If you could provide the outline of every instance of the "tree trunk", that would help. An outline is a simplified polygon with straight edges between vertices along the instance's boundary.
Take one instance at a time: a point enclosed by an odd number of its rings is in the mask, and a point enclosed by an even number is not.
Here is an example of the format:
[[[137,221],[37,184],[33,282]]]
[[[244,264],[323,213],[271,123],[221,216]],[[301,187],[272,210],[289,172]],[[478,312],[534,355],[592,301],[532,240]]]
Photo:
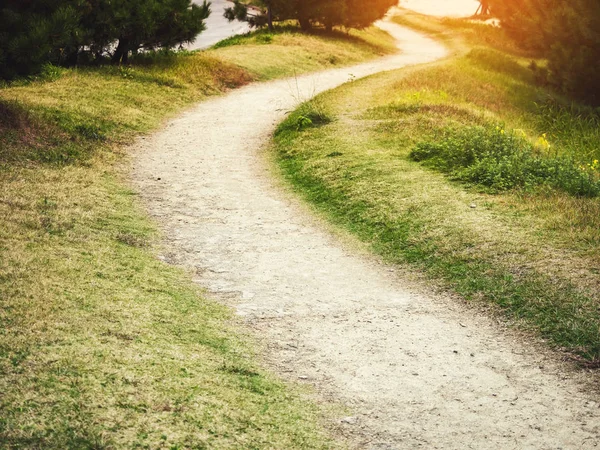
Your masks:
[[[478,11],[480,15],[489,15],[490,13],[490,9],[489,5],[488,0],[479,0],[480,4]]]
[[[71,49],[67,54],[65,58],[65,64],[70,67],[75,66],[76,66],[78,62],[79,50],[78,48],[74,48],[76,49]]]
[[[128,39],[121,38],[111,60],[115,63],[127,63],[128,56],[129,50],[129,43]]]
[[[311,23],[309,19],[300,17],[302,18],[300,18],[298,19],[300,26],[303,31],[309,31],[311,28]]]
[[[270,4],[268,7],[268,27],[270,31],[272,31],[274,30],[273,21],[273,16],[272,7]]]

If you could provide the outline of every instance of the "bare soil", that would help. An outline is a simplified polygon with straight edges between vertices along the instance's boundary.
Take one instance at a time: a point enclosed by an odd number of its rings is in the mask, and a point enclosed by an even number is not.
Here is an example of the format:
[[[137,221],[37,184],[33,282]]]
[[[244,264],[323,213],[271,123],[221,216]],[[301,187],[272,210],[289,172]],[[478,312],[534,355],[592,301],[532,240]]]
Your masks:
[[[433,40],[385,21],[380,26],[396,36],[403,53],[359,66],[246,87],[201,104],[169,123],[163,130],[137,142],[131,177],[147,208],[164,230],[167,260],[194,270],[197,280],[210,294],[235,308],[265,344],[265,359],[285,378],[312,384],[322,400],[333,400],[347,406],[350,414],[337,420],[337,426],[355,447],[375,449],[416,448],[584,449],[598,447],[600,432],[600,404],[585,388],[585,373],[572,371],[552,354],[544,354],[492,320],[464,307],[454,299],[424,294],[427,290],[411,288],[400,273],[346,246],[277,185],[263,150],[277,124],[298,102],[354,78],[442,58],[447,51]]]

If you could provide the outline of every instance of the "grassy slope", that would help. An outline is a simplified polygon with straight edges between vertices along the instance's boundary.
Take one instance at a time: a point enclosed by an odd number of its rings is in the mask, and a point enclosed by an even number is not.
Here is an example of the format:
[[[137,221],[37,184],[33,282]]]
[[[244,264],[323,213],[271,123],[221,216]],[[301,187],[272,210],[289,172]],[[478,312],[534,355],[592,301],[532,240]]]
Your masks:
[[[135,196],[121,185],[106,162],[94,161],[87,165],[56,168],[23,168],[2,174],[0,243],[3,257],[0,266],[2,289],[0,365],[0,448],[217,448],[322,447],[325,441],[318,431],[318,412],[272,377],[255,366],[251,349],[228,323],[232,318],[229,310],[204,299],[185,274],[158,261],[147,247],[156,233],[135,205]]]
[[[0,349],[0,448],[318,448],[332,445],[320,430],[321,413],[290,388],[257,368],[248,340],[232,324],[229,310],[205,299],[188,275],[157,260],[153,252],[157,232],[136,205],[135,195],[125,187],[117,168],[124,154],[118,149],[138,133],[157,127],[165,118],[193,102],[260,78],[289,73],[276,66],[250,71],[227,61],[227,55],[218,51],[138,60],[131,68],[106,67],[74,70],[50,69],[41,80],[0,88]],[[294,36],[294,51],[310,55],[319,62],[295,68],[303,71],[329,67],[332,62],[319,60],[323,48],[338,58],[338,64],[356,61],[347,53],[357,42]],[[377,34],[383,48],[367,44],[356,45],[356,52],[363,60],[388,50],[389,39]],[[249,45],[246,56],[251,62],[280,53],[279,47]],[[288,35],[274,35],[271,42],[288,39]]]
[[[335,222],[351,230],[389,260],[419,268],[469,299],[495,303],[522,326],[536,330],[554,345],[597,365],[600,360],[600,200],[576,198],[556,192],[535,193],[515,192],[492,195],[453,181],[410,160],[408,154],[417,142],[435,138],[444,127],[503,122],[505,127],[524,129],[533,141],[542,133],[548,133],[552,152],[568,154],[583,162],[600,157],[598,129],[586,110],[560,105],[560,100],[535,85],[523,55],[512,53],[512,45],[490,31],[456,21],[439,21],[405,16],[399,20],[441,35],[455,50],[454,57],[432,65],[379,75],[343,86],[302,107],[281,126],[275,138],[275,151],[285,177],[306,197]],[[325,115],[334,121],[298,131],[299,117]],[[487,36],[480,47],[472,47],[482,33]],[[467,40],[456,40],[462,29],[467,31]]]
[[[398,49],[386,33],[374,27],[363,31],[350,30],[346,33],[338,31],[327,33],[317,30],[310,36],[299,32],[295,27],[278,27],[274,34],[266,30],[255,33],[249,36],[237,36],[221,42],[216,49],[208,52],[242,67],[253,73],[258,74],[259,79],[263,80],[286,76],[290,76],[321,69],[334,67],[340,64],[354,64],[377,55],[393,53]]]

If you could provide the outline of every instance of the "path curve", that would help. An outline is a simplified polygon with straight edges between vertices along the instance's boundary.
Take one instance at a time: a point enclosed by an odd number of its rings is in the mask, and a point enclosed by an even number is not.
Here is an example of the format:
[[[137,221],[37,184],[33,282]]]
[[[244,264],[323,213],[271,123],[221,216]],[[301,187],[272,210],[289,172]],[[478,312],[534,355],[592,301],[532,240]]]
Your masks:
[[[322,395],[348,405],[354,417],[340,421],[339,427],[361,448],[503,448],[568,449],[595,448],[600,434],[600,404],[585,396],[577,380],[552,362],[504,333],[488,319],[464,312],[452,301],[435,300],[407,289],[391,269],[348,251],[273,184],[261,149],[285,114],[299,102],[352,78],[444,57],[446,50],[433,40],[385,21],[381,26],[397,38],[404,53],[347,69],[339,69],[289,80],[252,85],[203,103],[169,123],[163,130],[139,142],[132,171],[135,184],[148,209],[165,230],[169,261],[196,270],[197,281],[217,298],[236,308],[267,342],[267,358],[282,375],[312,383]]]

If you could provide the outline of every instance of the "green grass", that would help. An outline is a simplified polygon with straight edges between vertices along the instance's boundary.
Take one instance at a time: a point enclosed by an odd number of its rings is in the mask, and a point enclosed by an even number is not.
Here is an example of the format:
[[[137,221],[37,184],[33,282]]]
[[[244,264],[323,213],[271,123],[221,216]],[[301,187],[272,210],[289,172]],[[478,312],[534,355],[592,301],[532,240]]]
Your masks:
[[[453,180],[460,181],[492,193],[506,191],[543,192],[547,190],[554,190],[564,192],[576,197],[586,197],[591,198],[600,196],[600,166],[598,159],[586,164],[573,158],[548,154],[549,144],[546,135],[541,135],[535,143],[530,142],[523,130],[505,130],[503,125],[489,124],[485,126],[449,127],[434,138],[417,143],[410,153],[410,158],[428,167],[446,174]]]
[[[273,33],[260,31],[227,40],[211,51],[191,53],[162,53],[137,56],[131,66],[105,66],[92,68],[62,69],[50,67],[40,76],[32,80],[13,83],[0,89],[0,110],[4,119],[0,123],[0,163],[28,160],[65,163],[77,161],[103,145],[126,142],[135,134],[156,128],[164,118],[195,102],[257,80],[265,80],[350,64],[374,58],[395,51],[393,39],[382,31],[372,28],[360,31],[326,33],[318,30],[313,34],[302,33],[292,26],[281,26]]]
[[[526,57],[535,57],[536,55],[522,49],[501,27],[491,26],[487,23],[477,19],[469,19],[445,17],[436,17],[424,15],[413,11],[401,8],[401,13],[393,19],[398,23],[428,34],[451,45],[456,51],[464,50],[474,46],[484,46],[517,56]]]
[[[425,142],[439,143],[456,130],[495,128],[496,124],[525,137],[533,150],[544,132],[550,145],[539,152],[547,158],[566,158],[587,170],[600,155],[597,112],[567,102],[536,86],[533,74],[526,68],[530,61],[498,44],[490,46],[484,41],[473,47],[474,36],[464,38],[460,28],[432,19],[419,28],[433,27],[454,49],[454,58],[426,66],[387,73],[356,81],[320,96],[294,113],[277,130],[273,151],[285,178],[332,221],[352,232],[391,262],[412,267],[467,298],[485,304],[495,304],[516,324],[536,332],[553,346],[567,351],[577,359],[596,366],[600,361],[600,199],[575,196],[549,186],[542,189],[515,188],[492,193],[476,185],[456,181],[411,159],[410,152]],[[315,110],[328,118],[328,122],[299,127],[300,119]],[[411,24],[413,19],[405,17],[398,20]]]
[[[375,57],[397,52],[396,44],[388,34],[374,27],[359,31],[355,30],[327,32],[317,29],[309,34],[302,32],[293,26],[280,25],[272,32],[264,30],[241,36],[236,36],[221,42],[208,53],[244,68],[261,80],[265,80],[287,76],[293,76],[312,71],[353,64]]]
[[[125,154],[124,145],[140,134],[154,129],[170,116],[195,102],[256,80],[372,58],[390,50],[356,37],[305,36],[288,30],[275,35],[269,44],[254,45],[252,35],[234,47],[239,51],[246,47],[245,59],[227,47],[200,53],[148,55],[136,58],[131,66],[66,69],[47,67],[40,77],[0,87],[0,393],[0,448],[328,448],[336,446],[325,433],[323,409],[304,399],[306,394],[266,373],[258,364],[251,337],[245,335],[228,309],[208,300],[192,282],[190,274],[174,268],[156,258],[158,237],[155,227],[143,214],[120,169]],[[289,43],[291,55],[305,54],[307,62],[289,68],[287,60],[272,59]],[[382,34],[366,31],[359,36],[376,35],[377,40],[386,41]],[[273,61],[267,68],[256,64],[262,57]]]
[[[57,77],[49,79],[43,78],[30,82],[14,83],[0,90],[0,107],[4,113],[0,129],[0,163],[30,160],[46,162],[67,163],[82,161],[93,151],[130,140],[135,134],[156,128],[167,116],[195,102],[245,84],[252,80],[252,75],[243,69],[204,54],[162,55],[152,58],[141,58],[136,65],[129,67],[108,66],[95,68],[61,69]]]
[[[256,364],[250,339],[239,332],[228,309],[205,299],[201,291],[192,285],[187,274],[156,259],[151,246],[157,236],[153,226],[137,208],[135,196],[115,175],[111,165],[95,159],[85,166],[70,165],[59,170],[52,168],[23,168],[1,172],[0,216],[4,218],[0,230],[2,304],[0,310],[0,448],[322,448],[331,445],[320,430],[321,412],[300,398],[300,394],[268,374]]]

